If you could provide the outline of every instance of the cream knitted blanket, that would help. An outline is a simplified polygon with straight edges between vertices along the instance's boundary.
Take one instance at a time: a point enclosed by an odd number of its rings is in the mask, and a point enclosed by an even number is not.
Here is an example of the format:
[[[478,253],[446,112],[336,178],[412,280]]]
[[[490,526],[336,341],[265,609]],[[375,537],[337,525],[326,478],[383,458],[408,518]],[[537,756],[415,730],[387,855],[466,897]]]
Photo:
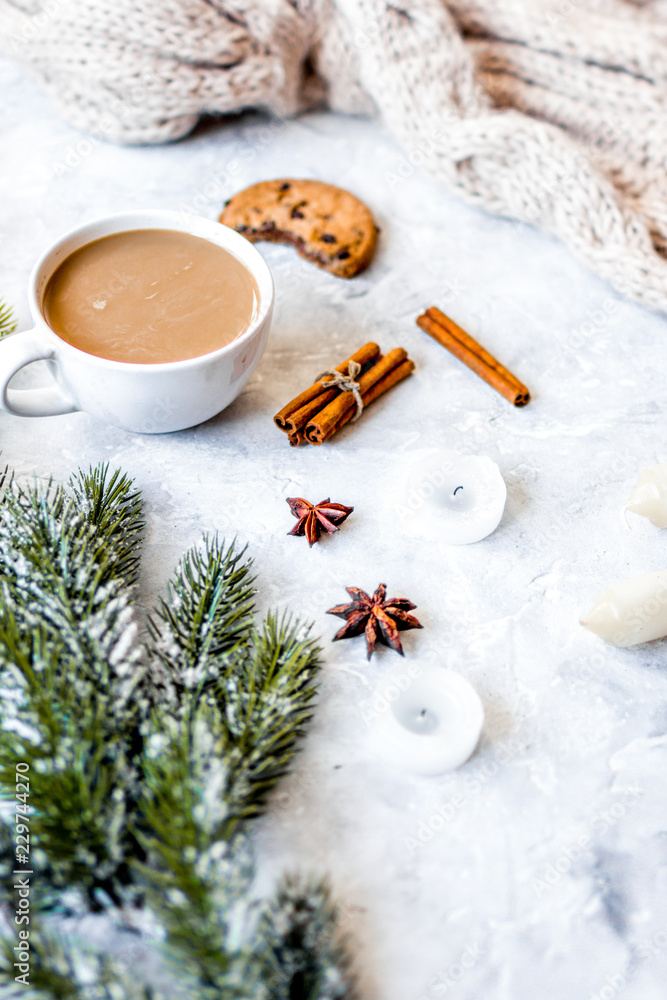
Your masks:
[[[493,213],[532,222],[555,234],[619,291],[649,306],[667,310],[667,0],[300,0],[0,0],[0,46],[36,67],[65,117],[83,130],[98,131],[121,143],[156,143],[188,134],[200,115],[260,106],[280,115],[291,115],[324,100],[333,110],[380,115],[402,142],[409,158],[432,172],[445,186]]]

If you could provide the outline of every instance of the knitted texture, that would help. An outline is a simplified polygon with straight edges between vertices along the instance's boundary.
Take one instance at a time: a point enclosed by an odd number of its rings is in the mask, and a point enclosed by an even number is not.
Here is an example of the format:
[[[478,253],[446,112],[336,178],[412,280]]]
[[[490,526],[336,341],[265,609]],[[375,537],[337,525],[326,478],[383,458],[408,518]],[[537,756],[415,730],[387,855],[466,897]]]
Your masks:
[[[649,306],[667,311],[667,196],[664,182],[667,148],[667,0],[402,0],[139,0],[0,0],[0,45],[7,52],[35,66],[64,115],[79,128],[125,143],[156,143],[187,135],[203,113],[226,113],[255,106],[288,116],[323,102],[334,110],[380,116],[400,139],[413,163],[419,162],[451,190],[493,213],[531,222],[558,236],[617,290]]]

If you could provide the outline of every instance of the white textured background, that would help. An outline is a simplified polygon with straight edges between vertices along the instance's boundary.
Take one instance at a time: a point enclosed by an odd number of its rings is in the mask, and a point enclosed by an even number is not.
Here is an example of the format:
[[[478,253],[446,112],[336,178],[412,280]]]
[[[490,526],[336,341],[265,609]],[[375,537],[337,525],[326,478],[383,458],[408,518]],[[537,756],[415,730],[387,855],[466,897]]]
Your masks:
[[[63,478],[76,466],[106,461],[130,471],[145,494],[149,522],[141,597],[149,604],[183,549],[210,529],[240,538],[257,560],[263,606],[285,606],[313,620],[325,643],[326,663],[319,714],[306,750],[258,832],[263,882],[288,865],[332,874],[368,1000],[515,1000],[664,999],[667,968],[667,686],[664,642],[626,652],[608,648],[577,624],[599,590],[614,580],[667,566],[667,534],[635,519],[629,532],[618,513],[643,466],[666,460],[665,319],[623,301],[555,242],[527,227],[490,218],[449,197],[408,165],[401,151],[376,125],[318,114],[287,124],[249,117],[202,129],[184,142],[163,148],[116,148],[85,138],[59,121],[36,85],[15,66],[0,63],[0,295],[15,305],[22,329],[28,326],[26,287],[37,254],[65,230],[104,213],[143,207],[188,207],[215,218],[225,198],[253,181],[280,176],[318,177],[348,187],[373,207],[383,232],[372,269],[350,283],[330,277],[281,247],[262,247],[275,276],[278,304],[269,348],[246,392],[223,415],[192,431],[161,437],[136,437],[79,415],[29,421],[0,414],[1,455],[20,475]],[[400,775],[371,758],[362,709],[374,686],[398,658],[384,648],[367,666],[363,639],[329,645],[337,623],[323,611],[345,599],[345,584],[371,589],[380,582],[416,603],[425,630],[404,634],[407,657],[457,668],[477,685],[489,716],[481,747],[460,771],[434,780]],[[486,454],[499,464],[510,488],[506,514],[497,532],[483,543],[459,549],[404,537],[394,509],[403,473],[412,457],[436,446]],[[291,450],[271,421],[273,413],[324,369],[370,339],[407,348],[419,370],[328,446]],[[534,401],[525,410],[514,410],[425,336],[413,323],[418,312],[436,300],[531,387]],[[313,548],[285,533],[294,525],[284,497],[331,498],[356,507],[340,534]]]

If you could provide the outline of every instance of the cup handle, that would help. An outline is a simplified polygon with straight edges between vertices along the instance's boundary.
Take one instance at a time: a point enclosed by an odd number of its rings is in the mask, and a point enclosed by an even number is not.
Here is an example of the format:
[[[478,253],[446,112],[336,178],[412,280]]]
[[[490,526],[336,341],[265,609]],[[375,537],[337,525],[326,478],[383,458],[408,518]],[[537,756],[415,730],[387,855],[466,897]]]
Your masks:
[[[51,386],[43,388],[17,390],[8,388],[9,382],[21,369],[36,361],[52,359],[55,355],[55,349],[36,328],[31,330],[9,336],[5,339],[0,339],[0,407],[8,413],[19,416],[34,417],[66,414],[77,411],[79,408],[65,391],[55,383]]]

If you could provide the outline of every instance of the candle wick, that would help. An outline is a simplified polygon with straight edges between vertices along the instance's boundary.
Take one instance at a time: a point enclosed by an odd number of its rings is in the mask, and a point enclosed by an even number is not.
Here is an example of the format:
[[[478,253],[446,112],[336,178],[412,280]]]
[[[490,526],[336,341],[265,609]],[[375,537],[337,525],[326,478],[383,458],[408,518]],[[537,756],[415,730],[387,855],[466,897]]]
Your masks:
[[[463,488],[462,486],[458,486],[454,491],[453,495],[455,496],[457,492]]]

